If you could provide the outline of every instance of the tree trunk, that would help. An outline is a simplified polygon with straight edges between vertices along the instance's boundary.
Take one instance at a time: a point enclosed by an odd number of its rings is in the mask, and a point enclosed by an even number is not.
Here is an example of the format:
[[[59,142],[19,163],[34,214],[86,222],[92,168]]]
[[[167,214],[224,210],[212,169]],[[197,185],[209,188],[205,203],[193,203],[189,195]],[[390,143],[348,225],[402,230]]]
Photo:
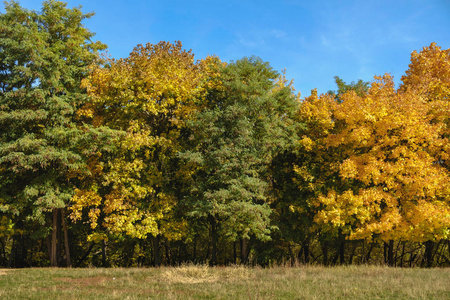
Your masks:
[[[161,265],[160,254],[160,235],[158,234],[157,236],[153,238],[154,257],[154,265],[155,267],[159,267]]]
[[[62,236],[61,216],[60,211],[62,209],[57,209],[57,244],[56,242],[57,251],[56,249],[57,266],[61,266],[62,262],[61,260],[62,258],[62,247],[61,249],[63,239]]]
[[[234,241],[233,244],[233,264],[236,264],[237,262],[237,252],[236,241]]]
[[[340,241],[339,242],[339,257],[340,265],[346,264],[345,263],[345,245],[346,243],[345,238],[340,229],[339,237]]]
[[[353,246],[348,260],[348,264],[351,265],[353,264],[353,261],[357,247],[358,247],[358,243],[356,242],[352,242]]]
[[[248,255],[248,240],[247,238],[243,238],[241,239],[240,240],[240,246],[241,252],[240,254],[241,264],[245,264],[247,263]]]
[[[106,241],[104,238],[101,242],[102,258],[102,267],[107,267],[107,246]]]
[[[450,259],[450,240],[447,240],[447,242],[448,246],[447,246],[449,257]]]
[[[412,267],[413,265],[413,263],[416,257],[416,253],[415,255],[414,252],[415,250],[411,251],[410,253],[409,266]]]
[[[212,215],[210,218],[211,232],[212,248],[212,252],[211,259],[209,263],[211,266],[215,266],[217,263],[217,248],[218,238],[217,234],[216,221],[214,217]]]
[[[7,262],[6,252],[5,245],[5,244],[3,240],[4,239],[0,239],[0,241],[2,248],[2,258],[0,266],[4,266]]]
[[[392,267],[395,264],[394,259],[394,242],[393,240],[389,240],[389,243],[384,242],[384,249],[385,263]]]
[[[434,242],[432,241],[429,241],[425,242],[425,257],[426,266],[427,268],[431,268],[433,264],[433,258]]]
[[[171,251],[169,243],[170,242],[166,239],[164,239],[164,243],[166,254],[166,265],[172,265],[172,258]]]
[[[197,262],[197,241],[198,237],[199,236],[195,235],[194,238],[193,244],[194,242],[193,249],[193,261],[195,265]]]
[[[402,251],[400,263],[400,267],[403,267],[403,263],[404,259],[405,251],[406,242],[403,241],[402,244]]]
[[[51,247],[50,265],[53,267],[57,267],[58,265],[58,255],[57,250],[58,238],[57,240],[58,234],[57,235],[58,229],[58,209],[54,208],[52,212],[53,216],[52,232]]]
[[[328,243],[327,241],[323,241],[321,246],[322,246],[323,259],[323,263],[326,267],[328,264]]]
[[[365,257],[364,263],[369,263],[371,254],[373,249],[374,249],[375,245],[376,245],[375,242],[371,242],[369,246],[369,249]]]
[[[303,246],[304,262],[306,264],[308,264],[310,261],[310,257],[309,242],[306,242]]]
[[[65,218],[64,209],[61,209],[61,216],[64,234],[65,255],[66,261],[66,266],[69,268],[71,268],[71,263],[70,250],[69,243],[68,232],[66,223]]]

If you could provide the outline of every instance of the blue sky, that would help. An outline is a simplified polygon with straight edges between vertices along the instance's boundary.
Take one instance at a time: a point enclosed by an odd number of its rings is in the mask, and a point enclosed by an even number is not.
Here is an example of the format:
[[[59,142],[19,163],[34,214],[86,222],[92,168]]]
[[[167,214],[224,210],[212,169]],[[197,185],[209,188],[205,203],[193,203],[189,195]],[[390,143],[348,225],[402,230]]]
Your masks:
[[[435,42],[444,49],[450,48],[450,0],[381,0],[377,1],[353,0],[282,0],[278,1],[252,0],[218,0],[214,1],[158,0],[67,0],[69,7],[82,5],[85,12],[95,11],[96,15],[85,23],[90,30],[96,33],[96,39],[108,44],[110,55],[115,58],[126,57],[137,44],[154,43],[180,40],[186,49],[191,49],[198,60],[208,55],[216,55],[227,62],[247,56],[256,55],[269,62],[273,68],[279,71],[286,68],[288,78],[293,79],[296,90],[301,92],[302,97],[310,95],[310,90],[317,88],[320,94],[336,88],[333,77],[337,75],[347,82],[360,80],[371,81],[374,75],[392,74],[397,85],[408,66],[411,52]],[[21,5],[29,9],[40,10],[41,0],[20,0]]]

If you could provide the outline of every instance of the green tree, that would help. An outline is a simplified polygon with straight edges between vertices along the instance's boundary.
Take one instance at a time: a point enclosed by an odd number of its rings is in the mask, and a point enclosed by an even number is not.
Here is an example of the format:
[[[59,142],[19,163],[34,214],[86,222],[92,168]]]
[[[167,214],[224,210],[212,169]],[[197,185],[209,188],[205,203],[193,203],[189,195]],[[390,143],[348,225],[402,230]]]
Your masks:
[[[181,154],[193,172],[191,190],[187,197],[191,215],[209,221],[213,246],[211,264],[217,263],[217,244],[220,233],[229,241],[241,240],[241,262],[245,262],[248,254],[247,243],[251,236],[259,240],[269,240],[273,227],[270,223],[271,209],[269,205],[271,198],[269,193],[270,183],[268,172],[268,167],[276,151],[286,143],[285,139],[293,123],[291,118],[297,102],[290,86],[286,84],[285,79],[259,58],[253,57],[242,59],[227,65],[221,72],[222,88],[211,92],[208,106],[196,115],[194,119],[189,123],[195,146]]]
[[[57,252],[57,232],[61,223],[58,216],[68,205],[74,193],[74,186],[79,180],[73,173],[83,173],[86,167],[85,157],[100,150],[100,146],[109,136],[107,128],[94,128],[77,119],[75,113],[88,99],[85,90],[80,85],[82,80],[88,73],[90,65],[96,62],[99,50],[105,49],[105,45],[92,41],[93,33],[83,26],[82,22],[94,14],[84,14],[78,7],[70,9],[62,2],[50,0],[44,2],[41,12],[27,10],[14,1],[5,2],[5,13],[0,15],[0,125],[2,129],[0,135],[0,208],[3,213],[8,213],[11,217],[46,224],[50,221],[53,225],[50,261],[53,266],[58,265],[59,256]],[[69,258],[67,238],[66,240],[66,258]],[[64,213],[62,219],[64,225]]]
[[[326,93],[333,96],[340,102],[341,100],[342,102],[341,97],[342,95],[350,91],[354,91],[357,95],[361,97],[365,95],[368,91],[370,87],[370,82],[366,82],[361,79],[360,79],[356,82],[353,81],[349,84],[348,84],[338,76],[334,77],[338,90],[337,91],[333,91],[331,90]]]

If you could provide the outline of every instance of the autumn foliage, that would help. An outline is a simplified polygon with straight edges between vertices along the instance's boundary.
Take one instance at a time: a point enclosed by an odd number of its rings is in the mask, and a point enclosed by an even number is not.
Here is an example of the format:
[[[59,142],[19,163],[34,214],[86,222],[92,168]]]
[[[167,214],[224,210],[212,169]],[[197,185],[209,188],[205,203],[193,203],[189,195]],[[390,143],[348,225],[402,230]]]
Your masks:
[[[213,55],[195,61],[193,52],[183,49],[181,42],[137,45],[127,58],[116,59],[98,54],[106,46],[89,41],[93,34],[80,24],[83,19],[90,17],[57,1],[45,1],[42,13],[25,10],[13,1],[6,4],[6,12],[0,15],[0,124],[3,129],[0,135],[0,239],[2,247],[0,266],[71,265],[71,253],[76,265],[155,265],[188,262],[217,264],[248,263],[267,265],[288,260],[322,264],[384,262],[393,265],[450,265],[450,253],[450,50],[443,50],[434,43],[411,55],[411,62],[398,89],[391,75],[375,76],[373,81],[347,84],[336,76],[338,91],[319,94],[316,90],[302,100],[286,77],[256,56],[225,63]],[[67,20],[61,27],[55,19]]]
[[[408,240],[421,241],[446,239],[449,233],[448,229],[450,224],[449,187],[448,169],[440,162],[446,160],[444,147],[447,143],[444,124],[433,122],[433,116],[429,104],[416,94],[409,92],[396,92],[391,76],[377,77],[367,94],[362,97],[350,92],[342,96],[342,103],[333,102],[329,107],[330,113],[324,115],[321,111],[316,111],[317,118],[325,118],[321,122],[328,124],[329,133],[315,142],[323,155],[333,155],[328,172],[339,174],[332,183],[328,182],[323,190],[310,202],[318,209],[315,222],[343,228],[351,239],[381,238],[383,240]],[[327,107],[326,95],[322,101],[308,101],[308,105],[316,105]]]

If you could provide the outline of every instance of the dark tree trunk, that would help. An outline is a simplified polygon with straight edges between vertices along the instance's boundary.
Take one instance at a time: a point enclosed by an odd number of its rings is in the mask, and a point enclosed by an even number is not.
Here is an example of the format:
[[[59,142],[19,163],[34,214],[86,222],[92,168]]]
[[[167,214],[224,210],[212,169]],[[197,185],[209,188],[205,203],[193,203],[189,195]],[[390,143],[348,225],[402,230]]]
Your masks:
[[[161,265],[160,252],[160,235],[158,234],[157,236],[153,238],[154,257],[154,266],[158,267]]]
[[[353,264],[353,261],[356,250],[358,246],[358,243],[356,242],[354,242],[353,245],[348,261],[348,264],[351,265]]]
[[[447,246],[449,258],[450,258],[450,240],[447,240],[447,242],[448,246]]]
[[[429,241],[425,242],[425,255],[424,255],[426,266],[427,268],[431,268],[433,264],[433,256],[434,244],[436,244],[432,241]]]
[[[325,241],[321,243],[323,256],[323,263],[326,267],[328,264],[328,243],[329,242]]]
[[[394,241],[392,240],[389,241],[388,256],[388,260],[389,266],[395,266],[394,253]]]
[[[240,248],[241,252],[240,254],[241,264],[247,264],[248,256],[248,240],[247,238],[244,238],[240,239]]]
[[[303,246],[304,262],[304,263],[308,264],[310,261],[310,257],[309,242],[306,242]]]
[[[101,246],[102,260],[102,267],[107,267],[107,246],[106,241],[104,238],[101,242]]]
[[[417,255],[414,253],[416,251],[414,250],[410,252],[410,255],[409,266],[412,267],[415,259]]]
[[[346,244],[345,237],[340,230],[339,237],[340,242],[339,245],[339,259],[340,265],[346,264],[345,263],[345,246]]]
[[[54,208],[52,212],[53,217],[52,220],[52,230],[51,249],[50,264],[53,268],[58,266],[58,252],[57,254],[58,246],[58,209]]]
[[[19,267],[25,267],[29,266],[29,263],[27,259],[28,253],[28,236],[24,234],[20,235],[21,239],[20,256],[18,260],[19,262]]]
[[[395,265],[394,258],[394,242],[393,240],[389,240],[389,243],[384,243],[384,251],[385,263],[387,263],[391,267]]]
[[[403,267],[403,263],[404,259],[405,251],[406,242],[402,242],[402,252],[400,262],[400,267]]]
[[[4,244],[3,239],[0,239],[0,241],[2,248],[2,258],[0,266],[4,266],[5,265],[7,261],[6,255],[5,242]]]
[[[194,242],[193,249],[193,262],[196,263],[197,263],[197,242],[198,236],[196,235],[195,234],[194,239],[193,244]]]
[[[217,226],[215,218],[211,216],[210,218],[211,232],[212,248],[211,259],[209,263],[212,267],[213,266],[217,265],[217,249],[218,237],[217,230],[216,226]]]
[[[66,224],[64,211],[65,210],[61,209],[61,216],[64,234],[65,255],[66,261],[66,266],[70,268],[71,266],[71,260],[70,253],[69,240],[67,226]]]
[[[61,249],[63,239],[62,238],[62,231],[61,215],[60,213],[61,209],[57,209],[57,221],[58,219],[57,228],[57,251],[56,249],[57,257],[57,266],[61,266],[62,264],[62,247]]]
[[[375,242],[371,242],[369,246],[369,249],[366,255],[365,254],[365,258],[364,263],[369,263],[372,251],[373,250],[375,246]]]
[[[172,258],[171,251],[169,243],[170,242],[166,239],[164,239],[164,245],[166,253],[166,265],[172,265]]]
[[[180,265],[182,263],[186,263],[188,260],[188,251],[186,242],[182,242],[181,246],[181,250],[182,256],[181,255],[179,261]]]

